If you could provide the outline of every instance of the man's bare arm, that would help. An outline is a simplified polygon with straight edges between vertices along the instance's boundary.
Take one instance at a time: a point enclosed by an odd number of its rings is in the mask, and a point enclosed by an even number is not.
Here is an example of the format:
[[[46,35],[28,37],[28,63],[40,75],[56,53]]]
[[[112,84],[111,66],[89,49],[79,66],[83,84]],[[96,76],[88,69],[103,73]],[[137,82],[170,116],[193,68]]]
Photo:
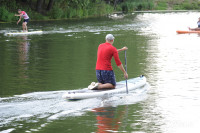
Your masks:
[[[127,47],[123,47],[123,48],[117,50],[118,52],[127,50],[128,48]]]
[[[127,79],[128,79],[128,75],[124,68],[122,64],[117,67],[124,73],[124,77]]]

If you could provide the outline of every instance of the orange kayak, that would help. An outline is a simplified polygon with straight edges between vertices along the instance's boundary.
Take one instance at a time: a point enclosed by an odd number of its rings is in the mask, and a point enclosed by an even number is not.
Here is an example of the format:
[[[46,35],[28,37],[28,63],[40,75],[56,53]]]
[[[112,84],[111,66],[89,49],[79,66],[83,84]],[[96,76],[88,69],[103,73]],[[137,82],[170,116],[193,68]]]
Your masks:
[[[190,33],[199,33],[200,35],[200,31],[183,31],[177,30],[179,31],[175,31],[179,34],[183,34]]]

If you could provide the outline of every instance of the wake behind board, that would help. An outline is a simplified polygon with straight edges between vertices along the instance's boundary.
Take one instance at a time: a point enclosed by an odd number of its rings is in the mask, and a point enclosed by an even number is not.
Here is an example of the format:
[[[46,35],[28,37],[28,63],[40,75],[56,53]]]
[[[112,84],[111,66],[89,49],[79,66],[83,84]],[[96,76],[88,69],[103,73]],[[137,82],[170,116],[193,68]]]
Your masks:
[[[42,34],[44,32],[40,30],[41,31],[36,31],[22,32],[15,32],[5,33],[5,35],[25,35],[38,34]]]
[[[186,34],[195,33],[200,34],[200,31],[183,31],[177,30],[179,31],[175,31],[179,34]]]
[[[64,99],[73,100],[78,100],[92,98],[100,97],[104,97],[107,96],[105,97],[111,96],[117,94],[121,94],[126,93],[126,86],[125,81],[120,81],[122,82],[118,82],[115,89],[101,90],[88,90],[88,88],[80,89],[82,90],[77,90],[69,91],[62,96]],[[141,76],[136,78],[130,79],[128,81],[128,90],[131,91],[144,86],[146,85],[146,78],[145,76]]]

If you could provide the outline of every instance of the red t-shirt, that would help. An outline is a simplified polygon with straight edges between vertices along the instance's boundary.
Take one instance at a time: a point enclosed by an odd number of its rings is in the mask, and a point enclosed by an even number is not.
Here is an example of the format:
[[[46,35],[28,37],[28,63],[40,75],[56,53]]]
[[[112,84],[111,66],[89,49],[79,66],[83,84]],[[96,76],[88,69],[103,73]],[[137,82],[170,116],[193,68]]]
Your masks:
[[[114,56],[115,61],[117,66],[118,66],[122,64],[119,58],[118,52],[116,48],[112,45],[109,43],[104,43],[99,45],[97,55],[96,70],[113,70],[111,64],[112,57]]]

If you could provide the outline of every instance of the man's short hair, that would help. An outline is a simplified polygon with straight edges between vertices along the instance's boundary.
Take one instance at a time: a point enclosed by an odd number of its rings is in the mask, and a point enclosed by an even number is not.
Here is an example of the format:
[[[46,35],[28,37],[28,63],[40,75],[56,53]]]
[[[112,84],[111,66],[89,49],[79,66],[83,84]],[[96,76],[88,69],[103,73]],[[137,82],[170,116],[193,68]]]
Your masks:
[[[107,34],[105,39],[109,41],[111,41],[115,39],[113,35],[111,34]]]

